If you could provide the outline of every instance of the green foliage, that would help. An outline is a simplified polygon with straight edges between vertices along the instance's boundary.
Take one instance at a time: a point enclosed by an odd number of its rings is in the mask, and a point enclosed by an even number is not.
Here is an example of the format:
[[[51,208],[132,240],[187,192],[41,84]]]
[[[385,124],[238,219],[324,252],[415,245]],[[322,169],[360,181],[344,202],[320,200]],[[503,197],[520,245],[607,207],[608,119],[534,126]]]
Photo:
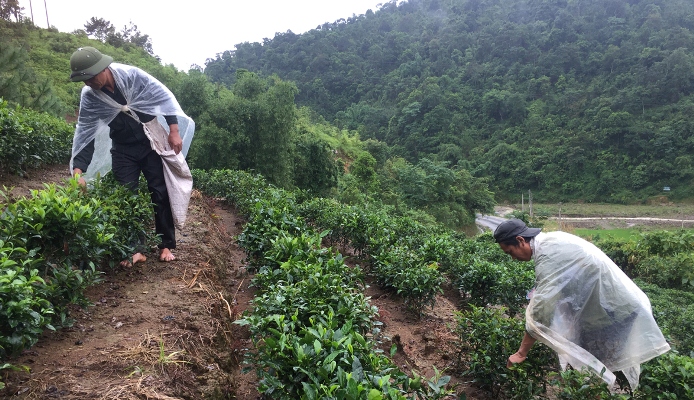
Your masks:
[[[694,267],[692,269],[694,253],[694,234],[686,230],[667,231],[661,230],[642,233],[636,240],[618,240],[610,238],[597,238],[596,243],[621,268],[630,275],[665,288],[671,288],[694,291]]]
[[[84,26],[87,34],[102,42],[107,43],[117,48],[127,48],[134,46],[144,50],[152,56],[153,52],[151,41],[149,35],[143,34],[138,30],[137,25],[132,24],[132,21],[119,32],[116,32],[114,26],[110,22],[100,18],[91,17]]]
[[[267,178],[270,182],[279,186],[291,186],[293,179],[292,159],[297,113],[294,103],[296,88],[293,84],[276,79],[263,79],[252,73],[240,71],[238,80],[232,91],[219,90],[217,95],[210,100],[208,109],[200,117],[200,127],[191,148],[191,164],[197,168],[209,169],[216,168],[228,168],[257,171]],[[198,80],[198,90],[193,94],[200,96],[205,83]]]
[[[647,232],[642,234],[642,238],[638,243],[639,250],[648,255],[655,255],[664,257],[671,256],[685,252],[694,250],[694,233],[686,230],[664,231]]]
[[[653,284],[644,283],[641,279],[636,281],[641,289],[647,294],[651,303],[654,317],[659,326],[668,339],[669,343],[682,354],[688,354],[694,357],[694,338],[691,334],[694,328],[694,293],[684,291],[675,289],[666,289]]]
[[[237,322],[250,327],[255,345],[247,361],[255,363],[264,395],[271,398],[312,398],[333,396],[339,398],[387,398],[391,395],[415,398],[442,398],[446,396],[448,379],[437,374],[426,382],[419,376],[407,378],[374,348],[370,339],[379,340],[380,330],[373,320],[375,311],[363,296],[361,274],[358,267],[347,267],[338,252],[321,246],[326,243],[352,248],[369,261],[368,272],[379,282],[404,295],[403,300],[413,310],[422,310],[440,289],[440,279],[445,272],[452,281],[465,279],[485,287],[477,290],[476,302],[492,304],[485,308],[469,304],[471,310],[458,314],[457,331],[462,348],[457,360],[477,385],[507,398],[528,399],[545,396],[548,384],[558,386],[553,391],[566,397],[611,398],[599,378],[574,372],[551,375],[557,368],[556,354],[545,345],[536,344],[525,362],[507,370],[505,361],[517,348],[524,331],[522,318],[508,316],[507,302],[520,310],[533,279],[528,263],[511,262],[488,233],[465,239],[440,227],[422,225],[415,220],[397,215],[392,208],[378,205],[344,205],[333,199],[305,198],[304,194],[273,188],[259,178],[240,171],[213,171],[209,173],[195,170],[196,182],[214,195],[234,202],[256,228],[244,230],[243,234],[258,271],[253,282],[258,288],[253,311]],[[653,301],[654,315],[668,337],[678,346],[685,346],[692,318],[678,312],[692,300],[671,290],[662,296],[654,295],[647,285],[645,289]],[[687,377],[685,358],[681,375]],[[665,324],[662,319],[672,319],[672,326]],[[658,366],[652,374],[662,373]],[[654,291],[663,290],[652,285]]]
[[[256,268],[264,265],[264,253],[270,249],[274,240],[284,232],[294,235],[299,235],[305,231],[307,227],[304,221],[295,215],[293,202],[291,198],[284,198],[285,192],[270,189],[268,198],[256,202],[242,233],[238,237],[238,243],[246,252],[250,266]]]
[[[92,46],[113,57],[116,62],[133,65],[141,68],[153,75],[174,91],[183,74],[170,65],[164,67],[159,60],[145,49],[148,36],[137,31],[137,27],[132,25],[123,29],[129,31],[129,39],[134,39],[116,47],[94,39],[89,39],[85,31],[79,30],[71,34],[36,27],[28,19],[17,22],[11,22],[0,19],[0,49],[7,48],[19,49],[22,62],[8,74],[0,78],[0,83],[3,79],[20,80],[22,85],[9,88],[18,91],[22,96],[20,100],[6,96],[0,91],[0,95],[13,102],[58,116],[75,115],[79,102],[80,92],[84,84],[80,82],[71,82],[68,78],[70,73],[69,60],[72,53],[79,47]]]
[[[417,164],[413,165],[402,159],[389,160],[386,165],[387,175],[392,181],[391,185],[395,186],[395,191],[400,194],[405,204],[412,208],[425,210],[432,215],[440,222],[451,228],[457,228],[474,222],[475,212],[489,212],[494,204],[493,198],[483,182],[472,177],[467,171],[460,169],[455,170],[448,167],[447,162],[436,162],[423,157]]]
[[[636,268],[636,272],[639,277],[650,282],[666,288],[673,288],[694,291],[694,251],[687,253],[680,253],[676,255],[663,257],[659,256],[648,256],[639,262]]]
[[[52,304],[45,298],[41,296],[45,282],[39,275],[38,267],[42,264],[42,259],[30,257],[26,250],[20,247],[14,248],[3,242],[0,249],[0,329],[3,333],[0,337],[0,359],[4,360],[9,356],[18,355],[21,351],[34,345],[45,328],[54,329],[50,323],[54,312]]]
[[[218,170],[204,171],[197,169],[192,169],[192,173],[194,180],[194,185],[209,195],[226,199],[230,203],[235,205],[242,215],[249,216],[253,212],[256,202],[263,196],[268,185],[267,181],[262,176],[242,171]]]
[[[331,237],[330,228],[317,235],[314,230],[328,228],[320,225],[342,226],[346,222],[349,226],[332,236],[337,241],[350,241],[349,235],[357,231],[358,221],[366,221],[364,210],[343,206],[332,212],[326,205],[337,205],[333,200],[314,199],[297,206],[297,198],[305,200],[289,191],[269,187],[238,191],[238,182],[249,182],[246,172],[215,171],[212,177],[203,175],[201,184],[216,191],[218,195],[239,201],[240,207],[248,212],[248,222],[238,240],[249,256],[250,266],[259,269],[252,283],[258,288],[253,310],[236,323],[249,326],[255,347],[247,355],[248,361],[254,363],[259,380],[259,391],[269,398],[312,398],[405,399],[409,393],[410,398],[442,398],[451,393],[446,387],[450,379],[438,373],[424,384],[421,376],[407,377],[377,347],[374,341],[380,339],[380,331],[373,319],[378,310],[369,305],[364,293],[360,267],[347,267],[339,253],[321,246],[323,239]],[[424,283],[421,287],[408,287],[426,298],[429,289]],[[355,234],[367,241],[370,236]],[[230,184],[225,191],[223,182]]]
[[[588,371],[581,371],[570,368],[558,373],[550,373],[551,384],[559,389],[557,395],[557,399],[568,400],[578,399],[587,400],[613,400],[628,399],[626,395],[615,394],[611,392],[604,381],[599,377],[593,373]]]
[[[639,387],[634,394],[634,398],[639,399],[685,399],[692,398],[694,375],[694,359],[680,355],[675,352],[671,351],[652,360],[642,365],[642,369],[639,383]]]
[[[556,368],[557,361],[554,352],[547,347],[538,343],[533,348],[524,362],[516,365],[511,369],[506,368],[506,362],[509,356],[517,351],[519,342],[525,331],[523,321],[515,318],[510,318],[504,315],[505,307],[493,308],[477,307],[473,305],[469,310],[457,314],[457,332],[462,343],[466,343],[466,347],[458,354],[458,361],[467,367],[463,374],[471,377],[475,384],[492,392],[495,397],[502,393],[514,399],[532,399],[546,391],[549,368]]]
[[[512,316],[524,312],[524,308],[527,304],[526,295],[535,284],[534,269],[531,263],[521,263],[507,258],[504,262],[493,262],[482,259],[474,259],[470,264],[462,266],[461,270],[453,270],[453,279],[461,291],[466,294],[465,302],[479,306],[492,305],[504,305]]]
[[[57,116],[65,112],[67,108],[58,97],[50,80],[36,75],[34,70],[29,64],[29,55],[23,48],[14,46],[0,41],[0,97],[15,104],[30,108]]]
[[[298,111],[294,103],[297,88],[292,84],[275,78],[265,79],[243,70],[238,72],[239,79],[230,91],[222,87],[214,87],[201,72],[193,70],[183,80],[179,89],[182,104],[198,122],[195,140],[192,145],[189,159],[192,166],[203,169],[238,169],[252,171],[262,174],[269,182],[282,187],[296,187],[318,194],[326,194],[336,185],[339,171],[335,156],[328,145],[322,127],[313,125],[305,115],[300,121]]]
[[[626,203],[662,193],[662,186],[672,186],[671,197],[691,198],[694,173],[691,114],[694,85],[694,58],[687,50],[693,46],[694,6],[689,2],[646,1],[612,2],[461,1],[413,0],[405,2],[385,2],[371,12],[324,24],[300,35],[285,31],[261,43],[240,43],[207,62],[205,72],[213,81],[233,85],[238,68],[293,81],[298,86],[297,104],[311,108],[342,129],[358,132],[362,139],[377,139],[392,147],[391,155],[400,155],[415,165],[422,158],[459,163],[477,177],[488,177],[490,188],[500,198],[510,199],[531,188],[538,198]]]
[[[407,390],[413,381],[417,387],[418,380],[413,380],[398,370],[385,356],[374,352],[373,344],[362,335],[353,330],[350,323],[340,326],[333,319],[333,313],[318,317],[304,328],[298,327],[295,320],[279,315],[270,315],[266,317],[267,323],[256,324],[258,317],[249,317],[238,322],[250,325],[257,351],[253,359],[257,366],[256,371],[259,376],[259,391],[269,398],[288,399],[350,398],[359,399],[405,399],[401,387]],[[260,325],[265,330],[257,330]]]
[[[138,190],[134,192],[124,187],[117,182],[110,172],[106,176],[92,182],[89,192],[89,196],[98,200],[101,205],[101,211],[94,215],[103,220],[104,226],[112,226],[114,229],[112,241],[105,247],[92,247],[90,251],[101,257],[105,257],[109,265],[113,267],[116,263],[129,257],[135,252],[133,247],[138,243],[143,246],[153,246],[161,241],[156,235],[152,228],[154,224],[154,212],[146,180],[141,175],[139,183]]]
[[[296,143],[294,159],[293,163],[294,167],[294,177],[295,185],[300,189],[306,190],[318,196],[327,195],[331,190],[337,186],[338,177],[340,173],[339,165],[336,160],[327,143],[315,135],[307,133],[300,133]]]
[[[68,305],[88,306],[89,302],[84,291],[99,280],[100,267],[120,261],[132,253],[130,229],[152,229],[145,224],[151,223],[152,208],[146,197],[132,195],[112,179],[95,182],[95,188],[86,193],[74,179],[70,179],[64,187],[46,184],[45,189],[32,191],[30,195],[4,205],[0,222],[0,329],[0,360],[16,355],[35,344],[43,330],[72,325]]]
[[[455,248],[455,259],[451,259],[448,271],[451,281],[461,292],[464,296],[464,302],[477,306],[498,305],[506,307],[510,315],[516,315],[523,312],[527,302],[526,294],[534,285],[535,277],[532,263],[512,261],[499,247],[489,232],[472,238],[461,240],[458,246],[445,246],[450,249]]]
[[[373,255],[374,260],[370,269],[376,277],[379,284],[387,288],[392,288],[404,301],[406,307],[417,314],[421,313],[424,309],[434,304],[436,295],[444,291],[440,288],[445,279],[440,272],[437,263],[433,262],[427,263],[421,255],[406,246],[394,246]]]
[[[4,172],[19,174],[25,173],[28,169],[58,162],[65,162],[69,160],[73,128],[64,121],[46,114],[19,107],[11,108],[6,101],[0,100],[0,169]]]

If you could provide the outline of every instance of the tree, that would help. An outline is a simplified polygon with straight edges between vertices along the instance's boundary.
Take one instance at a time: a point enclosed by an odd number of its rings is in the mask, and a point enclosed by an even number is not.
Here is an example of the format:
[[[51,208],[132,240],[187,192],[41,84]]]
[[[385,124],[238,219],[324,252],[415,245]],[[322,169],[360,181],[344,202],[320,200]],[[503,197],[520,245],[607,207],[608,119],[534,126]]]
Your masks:
[[[84,26],[86,31],[87,35],[96,39],[102,42],[106,42],[108,37],[115,34],[115,27],[108,21],[101,18],[91,17]]]
[[[202,113],[196,121],[196,132],[188,156],[191,167],[201,169],[240,169],[240,149],[247,147],[248,138],[244,134],[245,127],[244,123],[249,120],[250,116],[239,103],[239,99],[228,90],[222,87],[217,90],[214,96],[209,101],[204,113]],[[187,102],[184,95],[182,101]]]
[[[295,147],[294,160],[294,177],[296,186],[301,189],[310,191],[315,195],[320,195],[325,196],[333,188],[337,186],[337,181],[339,173],[339,167],[332,151],[326,142],[322,141],[318,136],[309,132],[301,132]]]
[[[196,69],[192,69],[183,77],[181,82],[176,91],[176,96],[182,109],[194,120],[198,120],[208,110],[209,104],[212,99],[213,93],[213,86],[202,72]]]
[[[128,25],[124,26],[120,32],[116,32],[115,27],[108,21],[101,18],[92,17],[84,26],[87,34],[92,37],[102,42],[110,44],[115,47],[124,47],[128,44],[133,45],[144,50],[150,55],[154,54],[150,37],[146,34],[142,34],[131,20]]]
[[[142,34],[138,29],[137,25],[130,21],[129,24],[123,27],[122,31],[108,36],[106,42],[115,46],[116,47],[122,47],[127,43],[131,44],[146,51],[149,55],[154,55],[151,40],[147,34]]]
[[[0,18],[5,20],[10,21],[13,16],[17,23],[21,20],[22,16],[23,7],[20,7],[18,0],[0,0]]]
[[[6,45],[0,42],[0,98],[13,103],[39,111],[44,111],[56,116],[65,112],[65,107],[55,93],[52,82],[46,78],[38,77],[34,70],[28,65],[29,57],[27,52],[22,48]]]
[[[270,183],[283,187],[290,187],[294,185],[293,167],[296,139],[297,110],[294,101],[296,87],[291,83],[282,81],[275,77],[265,79],[247,71],[239,71],[236,82],[231,92],[222,86],[214,90],[209,105],[205,110],[195,109],[195,112],[203,111],[199,122],[200,128],[191,146],[191,162],[197,169],[224,168],[248,170],[262,174]],[[195,89],[195,97],[204,99],[208,90],[200,77],[193,76],[189,82]],[[182,103],[190,104],[189,100],[183,96]]]
[[[372,194],[377,187],[378,179],[375,168],[377,164],[376,160],[372,155],[366,152],[359,155],[356,160],[353,161],[349,168],[350,175],[356,178],[358,189],[365,194]]]

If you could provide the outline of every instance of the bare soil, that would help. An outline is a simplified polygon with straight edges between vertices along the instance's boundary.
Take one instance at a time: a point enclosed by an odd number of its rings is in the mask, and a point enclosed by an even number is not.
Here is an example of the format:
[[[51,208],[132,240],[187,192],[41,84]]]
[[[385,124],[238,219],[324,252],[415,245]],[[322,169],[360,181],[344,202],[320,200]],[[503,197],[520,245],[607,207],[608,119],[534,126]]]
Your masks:
[[[243,354],[251,345],[248,331],[232,322],[248,309],[255,290],[250,285],[252,277],[244,267],[245,255],[234,240],[243,228],[243,222],[230,206],[195,191],[190,204],[187,225],[178,235],[177,260],[167,263],[159,262],[155,254],[149,254],[147,261],[130,268],[120,268],[104,271],[103,281],[89,290],[87,294],[93,305],[72,310],[73,326],[54,332],[45,332],[38,343],[10,363],[29,367],[30,372],[8,372],[1,378],[8,386],[0,392],[2,399],[259,399],[255,373],[243,373]],[[378,310],[385,338],[383,347],[387,352],[394,342],[400,348],[393,360],[405,371],[415,371],[428,377],[434,376],[434,367],[452,377],[458,394],[464,391],[469,399],[486,399],[487,395],[457,377],[456,362],[460,346],[453,331],[455,324],[454,313],[461,302],[457,291],[449,287],[437,298],[436,305],[420,318],[415,318],[404,309],[402,299],[371,284],[366,292]],[[0,187],[14,188],[8,192],[10,198],[28,194],[31,190],[42,189],[44,182],[62,183],[68,176],[67,165],[56,165],[28,173],[27,177],[0,176]]]

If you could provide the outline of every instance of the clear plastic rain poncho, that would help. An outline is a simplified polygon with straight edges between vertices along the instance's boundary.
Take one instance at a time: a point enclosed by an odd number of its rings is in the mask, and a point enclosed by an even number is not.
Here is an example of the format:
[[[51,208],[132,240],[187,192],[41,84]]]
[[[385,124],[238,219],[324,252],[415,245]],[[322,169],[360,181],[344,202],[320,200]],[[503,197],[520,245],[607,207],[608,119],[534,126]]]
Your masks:
[[[587,368],[599,375],[611,386],[615,383],[614,371],[623,371],[633,389],[637,388],[640,372],[640,364],[668,351],[669,347],[653,317],[650,302],[647,297],[614,263],[610,258],[594,245],[576,236],[562,232],[540,233],[533,241],[533,258],[535,263],[536,287],[526,311],[526,329],[529,334],[557,352],[562,369],[568,364],[577,369]]]
[[[73,141],[72,154],[73,158],[94,139],[94,155],[85,177],[90,180],[98,173],[102,175],[111,170],[111,144],[109,123],[123,110],[128,109],[156,116],[164,128],[168,130],[164,115],[177,115],[178,121],[179,133],[183,142],[182,153],[186,155],[194,134],[195,126],[193,120],[186,115],[169,89],[156,79],[140,69],[132,66],[112,62],[109,67],[112,72],[117,85],[127,102],[126,106],[119,104],[100,90],[94,90],[87,86],[82,89],[80,103],[80,112]],[[72,158],[70,164],[70,172],[73,168]]]

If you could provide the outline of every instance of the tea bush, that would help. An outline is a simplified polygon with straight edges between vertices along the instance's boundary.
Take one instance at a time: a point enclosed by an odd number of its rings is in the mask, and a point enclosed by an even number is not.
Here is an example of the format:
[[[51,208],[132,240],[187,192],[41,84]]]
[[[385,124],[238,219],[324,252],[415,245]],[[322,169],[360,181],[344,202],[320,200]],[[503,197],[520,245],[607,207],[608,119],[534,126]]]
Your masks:
[[[339,252],[321,247],[326,243],[352,250],[364,260],[366,269],[380,284],[400,294],[409,308],[416,312],[432,304],[446,276],[465,293],[470,310],[459,314],[457,329],[461,350],[458,362],[477,385],[503,398],[526,399],[547,397],[547,386],[554,385],[553,393],[565,398],[616,399],[625,397],[609,392],[599,377],[571,370],[558,373],[557,356],[550,348],[537,343],[526,361],[507,370],[506,359],[516,351],[524,333],[524,321],[511,315],[520,313],[527,302],[525,295],[534,283],[533,264],[510,261],[488,233],[468,239],[444,230],[396,215],[391,208],[374,205],[345,205],[329,199],[314,199],[268,186],[264,189],[245,173],[227,171],[212,174],[237,187],[239,182],[250,183],[247,197],[242,190],[231,190],[208,180],[205,185],[216,188],[217,196],[238,201],[247,212],[248,224],[239,238],[258,271],[253,284],[259,287],[253,311],[237,322],[249,326],[256,347],[248,355],[261,381],[260,391],[269,398],[442,398],[448,392],[446,377],[436,376],[427,382],[416,376],[407,377],[374,347],[380,335],[373,318],[375,311],[362,295],[361,270],[346,267]],[[690,357],[672,359],[660,357],[644,365],[643,387],[632,396],[645,398],[658,387],[684,398],[692,398],[688,382]],[[688,332],[687,296],[680,296],[683,307],[672,307],[671,298],[655,296],[645,289],[653,301],[654,314],[676,348],[688,348]],[[610,249],[635,271],[651,251],[675,252],[669,256],[685,255],[674,236],[655,245],[612,244]],[[673,368],[678,368],[672,388],[667,388],[660,379]]]
[[[60,162],[66,162],[70,156],[74,128],[63,119],[54,117],[46,113],[41,113],[20,107],[12,108],[0,98],[0,171],[23,175],[28,170],[42,165]]]
[[[261,175],[248,173],[243,171],[215,170],[204,171],[197,169],[191,171],[195,187],[198,188],[210,196],[222,198],[234,205],[241,214],[246,217],[250,215],[256,202],[258,202],[269,185]]]
[[[633,397],[637,399],[694,399],[694,358],[683,356],[673,351],[671,351],[652,360],[642,365],[642,368],[639,385]]]
[[[539,343],[534,345],[524,363],[516,364],[511,370],[506,367],[508,357],[516,352],[525,331],[523,320],[507,317],[505,307],[492,308],[478,307],[471,305],[469,310],[457,314],[457,333],[461,342],[465,344],[458,356],[458,362],[466,367],[463,375],[472,377],[472,381],[477,385],[492,392],[495,397],[501,394],[508,398],[531,399],[546,391],[548,374],[557,368],[557,356],[551,349]]]
[[[665,289],[653,284],[649,284],[637,279],[636,282],[649,298],[652,306],[654,318],[665,335],[672,347],[676,349],[682,354],[694,357],[694,324],[694,293],[686,292],[674,289]]]
[[[687,290],[694,293],[694,252],[683,252],[672,255],[664,256],[647,256],[634,268],[639,278],[664,288]]]
[[[133,248],[127,241],[131,239],[128,227],[152,230],[144,224],[152,218],[151,205],[146,198],[124,191],[114,182],[96,182],[95,189],[85,192],[73,178],[63,187],[47,184],[43,190],[34,190],[26,197],[4,204],[0,221],[0,322],[0,361],[13,356],[34,344],[43,330],[72,325],[72,321],[69,317],[68,304],[86,305],[90,302],[84,295],[85,289],[98,281],[101,268],[119,261],[131,254]]]
[[[550,379],[552,386],[557,387],[556,398],[563,400],[572,400],[576,399],[589,400],[624,400],[630,397],[623,394],[612,393],[605,382],[600,377],[589,371],[581,370],[575,370],[570,368],[564,371],[550,373]]]
[[[634,241],[617,240],[610,238],[598,239],[595,244],[602,250],[623,270],[632,278],[638,278],[665,288],[673,288],[694,291],[694,234],[687,230],[665,231],[667,230],[642,233],[638,239]]]
[[[218,196],[237,199],[248,212],[248,222],[238,240],[247,253],[249,264],[258,271],[252,282],[258,288],[253,310],[235,323],[249,327],[255,347],[247,354],[247,361],[253,363],[259,379],[259,390],[265,397],[284,399],[352,398],[368,399],[442,398],[451,392],[444,388],[449,378],[438,375],[424,385],[420,376],[407,377],[376,346],[380,333],[374,320],[377,310],[369,304],[363,293],[363,279],[359,267],[347,267],[338,251],[321,247],[323,239],[331,236],[331,230],[320,225],[332,224],[337,233],[334,240],[342,240],[339,235],[350,235],[366,226],[356,222],[366,214],[343,208],[332,214],[320,212],[312,201],[272,187],[252,193],[254,200],[250,201],[240,193],[231,194],[209,181],[203,183],[207,187],[216,187]],[[232,171],[217,174],[226,182],[237,182]],[[303,200],[305,207],[297,207],[297,199]],[[306,220],[296,211],[303,210]],[[320,235],[315,229],[324,230]]]
[[[293,206],[294,205],[284,200],[278,204],[264,200],[259,201],[255,204],[253,212],[249,217],[243,231],[238,238],[238,243],[245,251],[247,255],[247,260],[251,268],[258,268],[264,266],[264,253],[270,249],[272,245],[272,241],[276,239],[282,232],[286,232],[292,235],[300,235],[308,229],[306,223],[294,213]]]
[[[46,328],[54,330],[51,321],[54,313],[53,306],[41,293],[44,289],[45,281],[40,277],[38,268],[42,265],[42,260],[38,258],[27,258],[28,254],[25,249],[12,247],[3,242],[0,249],[0,333],[0,360],[17,355],[26,348],[33,346],[37,341],[39,336]]]
[[[521,313],[527,303],[526,295],[534,285],[534,268],[531,262],[518,262],[513,260],[500,249],[490,234],[484,234],[477,237],[461,241],[458,251],[461,255],[457,262],[452,264],[449,268],[448,274],[452,283],[458,287],[466,302],[477,306],[496,305],[501,305],[506,307],[511,315]]]
[[[393,246],[395,247],[381,249],[380,253],[372,254],[373,260],[370,272],[375,276],[378,283],[383,286],[395,290],[398,295],[402,297],[406,306],[412,311],[418,314],[426,307],[433,305],[437,294],[442,293],[441,285],[445,279],[440,272],[436,263],[427,262],[421,253],[406,246]]]

